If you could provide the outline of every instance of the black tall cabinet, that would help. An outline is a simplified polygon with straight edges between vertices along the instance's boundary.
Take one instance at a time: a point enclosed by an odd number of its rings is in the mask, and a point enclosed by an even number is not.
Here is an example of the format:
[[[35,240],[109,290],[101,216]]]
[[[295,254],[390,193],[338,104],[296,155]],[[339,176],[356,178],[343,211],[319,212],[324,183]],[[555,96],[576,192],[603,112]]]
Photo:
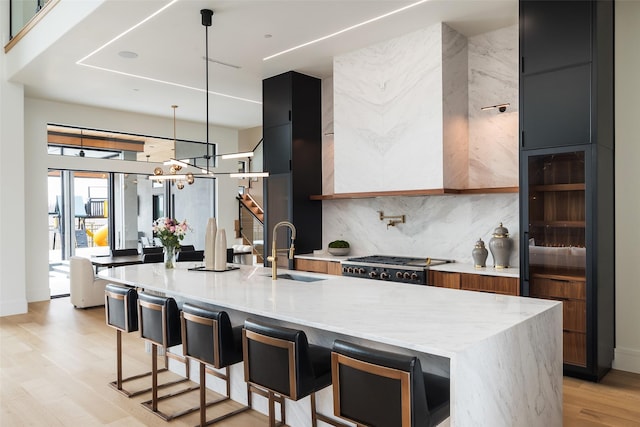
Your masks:
[[[309,200],[311,195],[322,194],[321,108],[321,80],[291,71],[263,80],[263,122],[264,168],[270,175],[264,181],[265,217],[265,265],[271,265],[266,260],[266,255],[271,255],[272,233],[274,225],[283,220],[291,221],[296,228],[297,236],[295,241],[296,253],[309,253],[316,249],[322,248],[322,202]],[[278,229],[278,248],[288,248],[291,236],[287,227]],[[284,253],[278,255],[279,260],[278,264],[293,269],[293,263],[286,261],[286,257]]]
[[[520,0],[520,129],[521,295],[563,301],[563,349],[565,374],[597,381],[612,367],[615,333],[614,221],[613,118],[613,1],[525,1]]]

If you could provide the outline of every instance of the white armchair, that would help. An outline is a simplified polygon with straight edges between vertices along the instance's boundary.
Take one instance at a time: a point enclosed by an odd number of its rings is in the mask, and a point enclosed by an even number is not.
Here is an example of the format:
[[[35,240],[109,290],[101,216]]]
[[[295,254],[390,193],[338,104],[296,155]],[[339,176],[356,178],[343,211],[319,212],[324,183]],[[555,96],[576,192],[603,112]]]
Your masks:
[[[70,302],[77,308],[84,308],[104,305],[105,301],[104,288],[109,281],[95,277],[93,267],[89,259],[75,256],[70,258]]]

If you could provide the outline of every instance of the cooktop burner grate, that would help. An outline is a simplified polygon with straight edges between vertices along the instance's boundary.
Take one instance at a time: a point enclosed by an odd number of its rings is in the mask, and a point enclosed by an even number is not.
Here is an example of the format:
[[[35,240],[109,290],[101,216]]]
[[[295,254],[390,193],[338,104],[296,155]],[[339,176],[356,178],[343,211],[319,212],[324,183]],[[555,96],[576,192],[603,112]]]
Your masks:
[[[431,266],[448,263],[453,261],[442,259],[379,255],[350,258],[341,262],[342,266],[342,274],[347,276],[362,277],[367,277],[372,279],[393,281],[417,284],[427,284],[427,276],[426,271]]]
[[[403,266],[424,266],[440,264],[450,262],[449,260],[426,258],[397,256],[373,255],[374,256],[369,256],[350,258],[345,261],[346,263],[353,262],[362,263],[379,264]]]

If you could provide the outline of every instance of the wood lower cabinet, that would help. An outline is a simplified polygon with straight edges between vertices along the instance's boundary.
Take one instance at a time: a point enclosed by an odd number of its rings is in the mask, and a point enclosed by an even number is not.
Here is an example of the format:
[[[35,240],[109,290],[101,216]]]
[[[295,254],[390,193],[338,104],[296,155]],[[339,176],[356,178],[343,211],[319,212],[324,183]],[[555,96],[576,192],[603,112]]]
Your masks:
[[[312,260],[306,259],[300,259],[296,258],[295,263],[295,269],[299,271],[304,271],[327,274],[336,275],[342,275],[341,263],[338,261]]]
[[[519,278],[496,276],[451,272],[445,272],[429,270],[429,285],[439,287],[496,293],[510,295],[519,295]]]
[[[432,286],[449,288],[456,289],[460,289],[460,279],[461,273],[444,272],[438,271],[428,270],[428,284]]]
[[[564,343],[563,347],[565,363],[586,367],[586,334],[587,330],[586,319],[586,279],[582,276],[570,276],[566,275],[533,273],[531,278],[530,285],[530,296],[533,297],[557,300],[563,302],[563,333]]]
[[[342,270],[341,263],[339,262],[328,261],[327,264],[327,273],[333,275],[342,275]]]
[[[461,279],[461,289],[502,294],[515,296],[519,295],[519,279],[514,277],[494,276],[474,274],[462,274]]]

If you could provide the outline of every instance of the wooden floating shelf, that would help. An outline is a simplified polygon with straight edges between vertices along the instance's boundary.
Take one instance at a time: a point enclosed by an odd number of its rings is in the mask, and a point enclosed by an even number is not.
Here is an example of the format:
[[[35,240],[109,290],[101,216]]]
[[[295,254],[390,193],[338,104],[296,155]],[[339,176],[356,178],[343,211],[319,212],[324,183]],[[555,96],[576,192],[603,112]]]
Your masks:
[[[532,190],[537,191],[585,191],[586,187],[585,183],[574,183],[570,184],[558,184],[542,185],[538,185],[532,186]]]
[[[383,197],[408,197],[423,196],[446,195],[462,195],[485,194],[510,193],[519,193],[519,187],[497,187],[493,188],[459,189],[447,189],[449,188],[435,189],[405,190],[391,191],[366,192],[346,193],[341,193],[322,195],[314,195],[310,196],[310,200],[328,200],[351,199],[357,199]]]
[[[561,221],[557,220],[555,221],[532,221],[530,226],[543,227],[566,228],[585,228],[586,222],[584,221]]]

